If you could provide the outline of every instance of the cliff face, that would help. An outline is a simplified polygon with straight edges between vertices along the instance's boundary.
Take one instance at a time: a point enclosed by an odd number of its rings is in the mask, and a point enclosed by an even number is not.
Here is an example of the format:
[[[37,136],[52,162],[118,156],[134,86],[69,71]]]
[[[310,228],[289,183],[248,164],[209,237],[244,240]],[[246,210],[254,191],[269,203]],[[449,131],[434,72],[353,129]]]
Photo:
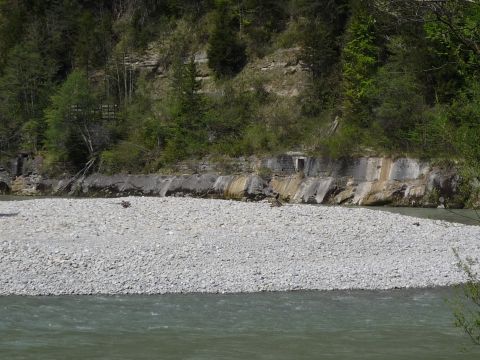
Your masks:
[[[218,166],[212,164],[203,166],[203,171],[197,169],[186,175],[109,175],[96,174],[77,179],[65,179],[61,180],[45,179],[38,175],[20,176],[5,185],[11,193],[22,195],[54,195],[65,194],[85,196],[114,196],[137,195],[160,196],[189,196],[260,200],[278,193],[284,201],[299,203],[360,205],[437,206],[441,205],[440,198],[453,199],[458,192],[459,174],[452,168],[442,168],[416,159],[406,158],[393,159],[389,158],[369,157],[346,160],[336,160],[308,157],[298,154],[290,154],[260,160],[252,159],[242,161],[243,173],[234,175],[220,175]]]
[[[274,176],[271,182],[272,188],[283,197],[295,202],[361,205],[382,205],[386,204],[412,206],[429,206],[438,205],[439,197],[450,198],[456,194],[459,177],[453,169],[442,169],[416,159],[402,158],[394,160],[390,158],[367,157],[350,160],[338,160],[334,161],[320,158],[311,158],[299,156],[283,156],[285,157],[268,159],[263,161],[263,166],[271,168],[273,172],[282,173],[284,176]]]

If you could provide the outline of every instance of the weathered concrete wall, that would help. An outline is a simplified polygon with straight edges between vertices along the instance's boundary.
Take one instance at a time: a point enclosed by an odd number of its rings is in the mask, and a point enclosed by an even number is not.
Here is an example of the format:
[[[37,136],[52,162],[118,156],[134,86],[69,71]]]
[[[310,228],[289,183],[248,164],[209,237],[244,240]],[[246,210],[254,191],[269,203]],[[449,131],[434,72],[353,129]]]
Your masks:
[[[84,178],[59,180],[45,179],[38,175],[20,176],[13,180],[0,180],[13,193],[25,195],[46,194],[67,194],[83,196],[123,196],[127,195],[212,197],[259,200],[277,193],[286,201],[301,203],[367,205],[379,205],[386,204],[410,206],[436,206],[440,195],[446,198],[454,196],[457,192],[459,178],[455,170],[436,167],[417,159],[401,158],[397,159],[373,157],[344,160],[335,160],[307,157],[300,154],[278,156],[261,160],[252,159],[246,166],[259,172],[270,174],[263,178],[253,172],[236,175],[222,175],[210,172],[188,175],[131,175],[119,174],[110,176],[99,174],[94,174]]]
[[[183,175],[179,176],[145,175],[127,175],[123,174],[111,175],[94,174],[77,180],[69,179],[57,180],[37,178],[34,180],[29,177],[18,177],[15,182],[24,186],[15,187],[13,192],[20,195],[46,194],[55,195],[67,194],[79,196],[125,196],[134,195],[157,196],[182,196],[211,197],[258,200],[266,197],[270,191],[266,182],[255,174],[230,176],[224,176],[213,174]]]
[[[286,176],[277,176],[272,179],[271,185],[276,192],[280,193],[283,198],[296,202],[365,205],[379,205],[388,204],[412,206],[432,206],[437,204],[431,203],[433,190],[438,195],[452,196],[457,190],[458,176],[454,170],[432,167],[427,163],[416,159],[404,158],[395,159],[385,158],[367,157],[350,160],[333,160],[318,158],[306,158],[303,174],[292,172]],[[263,166],[274,164],[271,168],[273,172],[278,166],[273,159],[262,162]],[[295,156],[292,156],[292,163],[296,161]]]

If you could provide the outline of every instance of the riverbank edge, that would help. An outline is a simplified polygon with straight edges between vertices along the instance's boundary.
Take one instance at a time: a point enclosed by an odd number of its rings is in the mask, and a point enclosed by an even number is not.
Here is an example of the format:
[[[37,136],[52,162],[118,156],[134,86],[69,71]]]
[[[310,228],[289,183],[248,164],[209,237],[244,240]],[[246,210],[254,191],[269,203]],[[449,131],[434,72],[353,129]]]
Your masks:
[[[138,174],[120,174],[108,175],[97,173],[86,176],[51,178],[28,172],[28,168],[19,175],[12,177],[4,172],[0,177],[0,193],[27,196],[74,196],[83,197],[168,196],[231,199],[253,201],[257,201],[278,195],[283,202],[317,204],[374,206],[443,207],[460,208],[477,203],[475,199],[467,199],[460,191],[459,186],[461,179],[457,169],[450,165],[436,165],[416,159],[402,158],[398,159],[375,157],[335,160],[320,158],[313,158],[295,154],[263,159],[235,159],[234,165],[204,164],[184,168],[184,175]]]
[[[175,292],[153,293],[101,293],[103,292],[93,293],[63,294],[58,295],[54,294],[25,295],[23,294],[0,294],[0,298],[11,298],[15,297],[24,298],[60,298],[64,297],[68,298],[79,297],[94,297],[98,296],[107,297],[124,297],[122,296],[133,297],[178,296],[212,296],[216,295],[229,296],[236,296],[258,294],[268,294],[277,295],[294,293],[298,294],[305,293],[329,293],[333,292],[346,293],[377,293],[390,292],[388,293],[411,291],[411,292],[420,291],[450,290],[453,292],[458,292],[458,295],[463,294],[463,288],[466,282],[442,286],[408,287],[398,287],[373,289],[365,288],[351,288],[347,289],[343,288],[321,289],[307,289],[285,290],[242,291],[236,292]]]

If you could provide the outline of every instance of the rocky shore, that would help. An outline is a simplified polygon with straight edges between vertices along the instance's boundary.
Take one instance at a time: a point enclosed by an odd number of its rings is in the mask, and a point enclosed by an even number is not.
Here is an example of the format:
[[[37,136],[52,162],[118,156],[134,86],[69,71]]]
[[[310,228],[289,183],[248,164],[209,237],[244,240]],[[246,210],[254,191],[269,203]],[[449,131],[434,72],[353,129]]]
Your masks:
[[[147,294],[209,292],[242,292],[328,289],[383,289],[413,287],[448,286],[464,281],[463,274],[457,270],[452,248],[457,248],[460,254],[480,258],[480,227],[469,226],[409,217],[361,208],[307,206],[288,204],[282,207],[270,208],[269,204],[185,198],[157,198],[131,197],[123,199],[42,199],[0,202],[0,295],[121,294]],[[125,208],[119,203],[124,199],[132,205]]]

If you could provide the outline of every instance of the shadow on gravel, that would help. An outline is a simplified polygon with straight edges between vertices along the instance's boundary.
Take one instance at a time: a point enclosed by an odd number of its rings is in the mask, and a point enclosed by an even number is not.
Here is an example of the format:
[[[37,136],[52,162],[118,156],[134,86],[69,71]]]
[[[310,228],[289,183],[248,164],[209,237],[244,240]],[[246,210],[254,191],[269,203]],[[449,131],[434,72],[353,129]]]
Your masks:
[[[13,217],[18,215],[20,213],[16,212],[18,213],[0,213],[0,218],[3,217]]]

